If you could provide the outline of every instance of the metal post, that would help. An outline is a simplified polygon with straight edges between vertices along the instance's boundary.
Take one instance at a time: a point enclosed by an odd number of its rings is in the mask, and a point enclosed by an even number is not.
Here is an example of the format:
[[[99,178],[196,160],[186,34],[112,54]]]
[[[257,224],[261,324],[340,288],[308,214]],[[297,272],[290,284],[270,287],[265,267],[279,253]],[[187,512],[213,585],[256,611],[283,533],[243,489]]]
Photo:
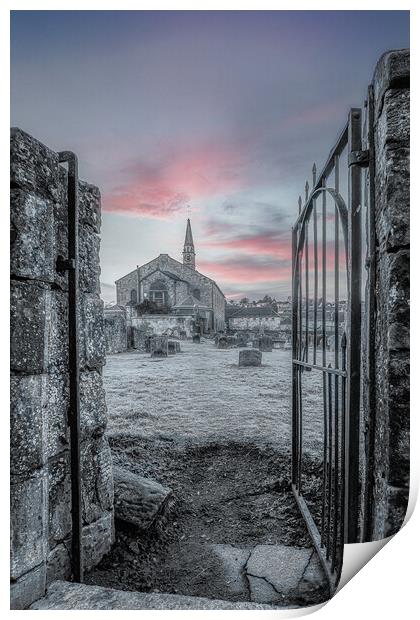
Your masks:
[[[292,228],[292,281],[293,285],[292,290],[292,360],[297,357],[297,325],[298,287],[297,268],[297,227]],[[292,484],[297,485],[297,446],[298,442],[297,431],[298,426],[297,419],[297,411],[298,407],[297,398],[297,375],[298,369],[292,361],[292,416],[293,414],[292,427],[293,431],[292,436]]]
[[[81,474],[80,443],[80,400],[79,377],[79,337],[78,314],[79,273],[78,262],[78,163],[76,155],[70,151],[58,152],[59,162],[67,162],[68,166],[67,204],[68,212],[68,260],[58,258],[57,270],[68,270],[68,322],[69,366],[69,417],[70,435],[72,518],[72,550],[71,559],[73,581],[83,583],[82,519]]]
[[[348,219],[349,265],[350,279],[348,309],[349,342],[348,353],[348,382],[345,432],[346,437],[345,454],[346,459],[345,478],[345,502],[344,523],[345,543],[354,543],[358,541],[359,495],[359,435],[360,413],[360,374],[361,302],[361,221],[362,171],[356,155],[361,152],[362,143],[361,136],[362,120],[361,109],[351,109],[349,117],[349,199]]]

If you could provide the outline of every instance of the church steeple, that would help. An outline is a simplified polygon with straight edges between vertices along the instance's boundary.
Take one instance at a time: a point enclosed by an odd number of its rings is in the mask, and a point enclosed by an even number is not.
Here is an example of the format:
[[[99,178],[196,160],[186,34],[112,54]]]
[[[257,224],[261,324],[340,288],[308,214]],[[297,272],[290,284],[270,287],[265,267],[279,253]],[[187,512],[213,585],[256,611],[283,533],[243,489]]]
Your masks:
[[[190,221],[189,217],[187,220],[187,224],[185,237],[183,253],[183,263],[195,270],[195,252]]]

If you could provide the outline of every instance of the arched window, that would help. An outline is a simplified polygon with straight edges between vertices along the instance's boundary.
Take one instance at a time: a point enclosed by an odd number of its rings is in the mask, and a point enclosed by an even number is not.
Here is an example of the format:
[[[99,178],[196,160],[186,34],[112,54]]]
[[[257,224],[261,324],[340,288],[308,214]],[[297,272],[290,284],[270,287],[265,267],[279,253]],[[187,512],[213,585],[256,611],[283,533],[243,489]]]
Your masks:
[[[196,288],[194,290],[193,288],[192,294],[196,299],[200,300],[201,298],[201,294],[200,289]]]
[[[134,289],[132,289],[130,293],[130,302],[134,304],[138,303],[137,302],[137,291]]]
[[[168,301],[168,297],[167,288],[166,284],[164,280],[158,279],[153,282],[150,286],[149,293],[149,299],[157,304],[158,308],[164,305],[167,305]]]

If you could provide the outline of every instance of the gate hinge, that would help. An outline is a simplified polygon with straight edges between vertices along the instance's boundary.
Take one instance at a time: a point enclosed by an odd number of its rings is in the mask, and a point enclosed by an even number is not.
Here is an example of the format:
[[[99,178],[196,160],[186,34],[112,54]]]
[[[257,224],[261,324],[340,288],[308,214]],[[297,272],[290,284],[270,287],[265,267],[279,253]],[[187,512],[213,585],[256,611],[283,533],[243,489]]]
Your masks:
[[[369,159],[370,153],[369,149],[365,150],[357,150],[349,152],[348,161],[348,166],[357,165],[361,167],[367,167],[369,164]]]
[[[61,272],[66,271],[75,270],[76,266],[76,262],[75,259],[66,259],[62,256],[60,254],[57,258],[56,263],[56,271]]]

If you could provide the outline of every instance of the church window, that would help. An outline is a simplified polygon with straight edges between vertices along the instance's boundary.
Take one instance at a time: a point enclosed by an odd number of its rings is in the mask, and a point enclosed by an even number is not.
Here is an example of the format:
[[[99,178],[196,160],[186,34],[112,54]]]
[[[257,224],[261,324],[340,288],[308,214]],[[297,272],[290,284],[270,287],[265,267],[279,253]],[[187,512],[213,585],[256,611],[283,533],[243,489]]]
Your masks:
[[[201,294],[200,289],[196,288],[194,290],[193,288],[192,294],[196,299],[200,300],[201,298]]]
[[[134,289],[132,289],[130,293],[130,299],[131,303],[137,303],[137,291]]]
[[[150,286],[149,299],[155,303],[160,307],[167,304],[168,300],[168,296],[167,287],[163,280],[155,280]]]

